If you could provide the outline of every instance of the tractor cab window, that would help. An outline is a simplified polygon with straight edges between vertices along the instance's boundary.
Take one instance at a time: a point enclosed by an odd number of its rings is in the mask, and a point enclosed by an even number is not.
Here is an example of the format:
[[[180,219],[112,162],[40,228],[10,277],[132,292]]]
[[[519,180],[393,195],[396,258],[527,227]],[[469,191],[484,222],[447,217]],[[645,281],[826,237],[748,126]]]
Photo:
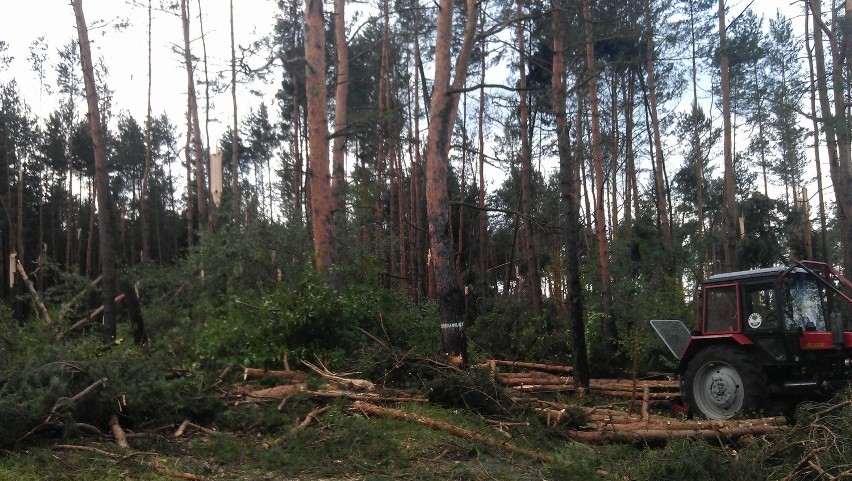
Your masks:
[[[786,297],[785,314],[785,321],[788,328],[801,328],[807,330],[825,331],[827,325],[825,317],[824,296],[823,290],[815,280],[806,278],[787,278],[785,282]]]
[[[774,283],[769,285],[765,284],[751,285],[744,287],[744,311],[746,323],[750,329],[775,329],[778,325],[778,321],[776,297]]]
[[[720,286],[705,286],[705,333],[737,332],[739,326],[738,317],[737,286],[733,284]]]

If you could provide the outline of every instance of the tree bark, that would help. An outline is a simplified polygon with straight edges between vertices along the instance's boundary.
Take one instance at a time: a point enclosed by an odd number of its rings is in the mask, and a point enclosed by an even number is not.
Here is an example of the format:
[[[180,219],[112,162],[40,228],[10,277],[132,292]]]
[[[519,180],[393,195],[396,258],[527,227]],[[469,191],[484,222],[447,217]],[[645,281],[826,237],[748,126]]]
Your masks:
[[[142,239],[141,262],[147,262],[150,258],[150,239],[148,209],[148,184],[153,156],[152,133],[152,103],[151,99],[152,91],[152,0],[148,1],[148,30],[147,40],[148,44],[147,108],[145,132],[145,161],[141,186],[140,197],[140,206],[139,204],[142,231],[141,235]]]
[[[537,323],[540,324],[539,317],[542,311],[541,280],[537,265],[538,261],[531,219],[532,213],[532,170],[531,151],[529,139],[529,107],[527,97],[526,53],[523,20],[523,0],[516,1],[517,13],[516,33],[517,37],[519,57],[519,88],[521,153],[521,202],[523,217],[524,252],[526,260],[527,280],[527,289],[531,302],[531,307]],[[542,326],[537,324],[536,328],[540,330]]]
[[[239,134],[238,113],[237,96],[235,40],[234,29],[234,15],[233,0],[229,0],[230,22],[231,62],[231,83],[232,105],[233,114],[232,121],[232,137],[231,166],[232,176],[231,180],[232,202],[232,218],[235,222],[239,222],[241,207],[241,196],[239,180]]]
[[[183,26],[184,46],[184,58],[187,75],[188,99],[188,114],[191,125],[192,146],[195,155],[196,195],[199,228],[204,228],[204,223],[209,221],[204,161],[204,153],[201,138],[200,121],[198,111],[197,101],[190,44],[189,19],[189,8],[187,0],[181,0],[181,10]]]
[[[328,131],[325,44],[325,33],[322,8],[322,0],[305,0],[305,22],[304,26],[306,71],[306,94],[308,117],[311,180],[311,216],[314,239],[314,249],[317,273],[326,274],[336,261],[336,247],[329,165]]]
[[[335,120],[335,133],[332,154],[332,193],[334,204],[335,225],[338,229],[342,229],[346,220],[345,191],[346,186],[345,163],[346,131],[347,127],[349,80],[349,71],[348,48],[345,29],[345,0],[335,0],[335,18],[334,29],[336,53]]]
[[[111,215],[111,201],[109,193],[109,175],[107,167],[104,138],[101,123],[101,117],[96,88],[87,27],[82,6],[82,0],[72,0],[71,4],[75,13],[81,53],[81,60],[89,112],[88,116],[94,147],[95,171],[95,179],[97,186],[100,255],[103,281],[102,289],[103,307],[103,338],[105,342],[112,342],[116,335],[116,308],[115,304],[116,280],[116,265]]]
[[[453,241],[451,237],[447,185],[448,167],[452,133],[457,113],[459,98],[458,90],[464,85],[473,45],[478,17],[478,3],[474,0],[466,0],[467,15],[464,39],[455,64],[455,78],[450,86],[452,25],[454,4],[452,0],[440,0],[436,34],[435,57],[435,76],[431,102],[426,153],[426,178],[427,212],[436,292],[438,299],[444,350],[451,364],[462,367],[467,363],[467,352],[463,318],[463,294],[455,283],[453,255]]]
[[[609,262],[609,249],[607,241],[606,222],[604,204],[604,179],[600,132],[600,116],[598,104],[597,80],[598,74],[592,37],[592,20],[590,4],[590,0],[583,0],[583,9],[585,41],[586,64],[588,72],[588,90],[591,113],[592,152],[594,165],[595,199],[595,232],[597,241],[601,282],[601,306],[603,311],[602,328],[603,337],[609,344],[608,349],[617,346],[618,334],[612,303],[611,280]]]
[[[646,70],[653,135],[654,152],[656,163],[654,181],[659,229],[665,241],[671,238],[671,226],[669,220],[668,209],[665,192],[665,185],[663,180],[664,160],[662,147],[660,123],[658,112],[654,64],[655,58],[654,30],[652,20],[652,11],[650,1],[645,0],[645,24],[647,39]]]
[[[837,202],[837,213],[843,257],[844,270],[847,274],[852,272],[852,169],[852,155],[850,141],[852,139],[846,107],[843,76],[847,66],[848,55],[843,53],[848,46],[849,38],[845,35],[839,40],[837,30],[830,30],[822,19],[821,0],[809,0],[809,5],[813,15],[815,60],[817,73],[817,81],[823,125],[828,151],[830,172]],[[825,51],[822,40],[824,34],[828,37],[831,59],[832,98],[829,100],[825,60]],[[832,6],[832,19],[836,21],[836,12]],[[850,8],[846,3],[847,13]]]
[[[822,167],[821,162],[819,135],[819,126],[817,112],[817,85],[814,70],[814,56],[811,44],[810,29],[809,9],[806,4],[805,9],[805,44],[808,61],[809,75],[809,88],[814,145],[814,163],[816,171],[817,188],[818,194],[820,225],[820,250],[818,260],[828,261],[827,233],[826,213],[823,189]]]
[[[723,269],[728,272],[738,268],[737,247],[739,238],[735,191],[735,171],[733,155],[733,140],[730,85],[729,74],[729,59],[727,49],[726,25],[724,0],[719,0],[718,7],[720,47],[720,67],[722,98],[724,174],[724,191],[723,224],[724,228],[723,245]]]
[[[565,78],[563,15],[561,0],[552,0],[553,59],[551,81],[551,93],[555,110],[556,131],[559,161],[560,196],[564,221],[563,238],[565,261],[564,277],[566,290],[565,301],[571,340],[574,367],[572,371],[575,385],[587,388],[589,384],[589,372],[582,299],[582,286],[580,280],[580,241],[581,237],[579,192],[575,186],[579,180],[575,175],[574,157],[571,151],[566,106],[567,96]]]

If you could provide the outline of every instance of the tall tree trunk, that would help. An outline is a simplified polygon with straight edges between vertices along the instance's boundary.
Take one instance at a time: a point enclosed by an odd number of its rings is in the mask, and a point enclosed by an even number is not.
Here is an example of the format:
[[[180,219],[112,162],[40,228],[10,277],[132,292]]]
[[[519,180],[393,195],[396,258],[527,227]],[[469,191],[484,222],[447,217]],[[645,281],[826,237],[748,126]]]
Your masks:
[[[238,116],[236,70],[235,37],[234,32],[234,15],[233,0],[229,0],[230,24],[231,58],[231,84],[232,106],[233,113],[232,122],[232,134],[231,169],[232,217],[236,223],[239,223],[241,207],[241,196],[239,180],[239,131]]]
[[[187,223],[187,243],[190,247],[194,245],[195,215],[194,189],[192,183],[192,177],[191,138],[192,123],[191,116],[187,115],[187,131],[184,148],[184,153],[186,172],[186,177],[187,201],[186,205]]]
[[[485,209],[485,129],[484,123],[485,109],[485,83],[486,61],[487,40],[485,35],[481,35],[480,51],[484,53],[480,57],[480,87],[477,134],[478,140],[478,172],[479,176],[478,203],[479,208],[478,217],[478,240],[479,246],[478,266],[481,284],[480,296],[486,296],[488,292],[488,277],[486,251],[487,253],[487,213]],[[484,9],[480,11],[480,32],[484,25]]]
[[[453,241],[451,236],[447,186],[449,155],[453,128],[457,114],[459,98],[458,91],[465,82],[476,30],[479,3],[474,0],[466,0],[467,15],[464,39],[455,64],[455,75],[451,86],[451,47],[454,0],[440,0],[436,33],[435,54],[435,76],[431,102],[426,153],[426,179],[427,209],[433,269],[441,320],[443,346],[450,363],[459,366],[464,366],[468,360],[463,320],[464,309],[462,291],[455,283],[453,259]]]
[[[305,22],[304,26],[306,71],[306,94],[308,117],[311,181],[311,214],[316,268],[319,273],[329,275],[333,285],[333,277],[328,271],[336,262],[336,247],[329,163],[326,74],[325,43],[325,33],[322,8],[322,0],[305,0]]]
[[[345,167],[345,157],[347,118],[348,110],[347,106],[349,87],[349,70],[348,49],[345,28],[345,0],[335,0],[335,18],[334,29],[336,52],[335,120],[335,133],[332,152],[332,193],[334,204],[335,224],[338,229],[343,229],[346,220],[345,191],[346,184]]]
[[[702,252],[699,257],[698,282],[703,281],[705,276],[706,250],[704,243],[705,228],[704,223],[704,162],[698,121],[699,117],[697,77],[697,59],[698,55],[697,48],[694,5],[690,0],[689,5],[691,49],[691,75],[693,95],[692,114],[692,145],[695,167],[694,177],[696,193],[696,216],[698,224],[698,244]]]
[[[563,236],[565,260],[564,282],[566,290],[565,299],[567,317],[573,351],[574,381],[576,386],[588,388],[590,375],[587,354],[582,298],[582,285],[580,280],[581,248],[580,204],[576,185],[579,180],[575,174],[576,170],[573,165],[576,161],[571,152],[566,107],[567,95],[565,82],[563,12],[560,0],[552,0],[553,57],[551,83],[551,93],[555,110],[556,128],[559,161],[560,194],[564,223]]]
[[[849,35],[842,35],[837,29],[831,30],[822,20],[821,0],[809,0],[814,24],[814,42],[818,89],[828,151],[830,171],[837,204],[837,213],[844,270],[847,275],[852,272],[852,157],[850,141],[852,137],[846,106],[844,87],[844,73],[847,67]],[[823,33],[828,37],[831,59],[831,73],[833,110],[829,98],[823,41]],[[832,5],[832,25],[837,25],[836,9]],[[845,5],[847,15],[851,14],[848,1]]]
[[[527,271],[527,291],[530,297],[532,310],[538,331],[542,329],[540,318],[542,307],[541,280],[537,265],[537,256],[531,219],[532,213],[532,171],[531,150],[529,138],[529,107],[527,97],[526,53],[523,20],[523,0],[518,0],[516,4],[517,12],[516,33],[518,45],[519,59],[519,83],[520,125],[521,149],[520,153],[521,163],[521,204],[523,216],[524,253]]]
[[[637,196],[633,194],[637,184],[636,174],[634,144],[633,139],[635,123],[632,113],[634,110],[634,105],[635,73],[634,69],[630,69],[624,92],[624,109],[627,113],[625,117],[625,134],[626,146],[625,150],[626,164],[625,198],[624,209],[625,241],[627,248],[627,259],[628,278],[633,279],[632,244],[633,202],[638,201]]]
[[[653,134],[654,151],[656,162],[654,181],[657,206],[657,217],[659,228],[664,240],[670,239],[672,235],[665,192],[665,185],[663,180],[664,160],[662,147],[660,123],[658,112],[654,63],[656,59],[654,38],[655,32],[653,28],[651,2],[645,0],[645,26],[647,38],[646,66],[647,83]]]
[[[102,273],[103,326],[103,338],[105,342],[112,342],[116,335],[116,308],[114,299],[116,295],[116,267],[111,216],[111,201],[109,193],[109,180],[102,127],[87,27],[83,11],[82,0],[72,0],[71,4],[75,13],[81,56],[83,74],[89,113],[88,117],[94,146],[95,178],[97,189],[99,228],[99,243]]]
[[[739,238],[738,233],[738,222],[735,193],[735,171],[733,155],[733,140],[730,85],[729,74],[729,60],[727,48],[725,9],[724,0],[719,0],[718,7],[720,46],[720,64],[722,99],[724,172],[723,241],[723,269],[728,272],[738,268],[737,247]]]
[[[145,161],[142,180],[140,196],[140,209],[142,246],[141,255],[141,262],[144,263],[148,261],[151,255],[148,208],[148,183],[150,174],[153,155],[152,134],[152,103],[151,99],[152,91],[152,0],[148,1],[148,30],[147,40],[148,44],[147,101],[147,106],[145,138]]]
[[[601,306],[603,311],[602,326],[602,338],[610,344],[607,348],[613,348],[617,346],[618,334],[612,303],[611,278],[609,264],[609,255],[606,230],[606,222],[604,204],[604,179],[600,132],[600,116],[598,104],[597,80],[598,74],[592,37],[592,21],[590,5],[590,0],[583,0],[586,64],[588,72],[588,90],[591,113],[591,124],[592,136],[591,145],[594,167],[595,197],[595,232],[597,240],[601,281]]]
[[[810,36],[810,21],[809,14],[810,10],[806,4],[805,9],[805,43],[808,60],[809,74],[809,89],[811,105],[811,111],[814,145],[814,164],[815,164],[818,195],[820,224],[820,251],[818,259],[828,261],[827,233],[826,216],[825,204],[823,190],[823,182],[821,161],[819,135],[819,129],[816,98],[817,94],[817,85],[814,72],[814,56]]]
[[[206,186],[206,180],[204,164],[204,154],[201,136],[200,124],[197,101],[190,44],[189,17],[189,8],[187,0],[181,0],[181,12],[183,25],[184,47],[184,58],[187,77],[189,116],[192,126],[191,130],[192,146],[195,154],[196,186],[196,196],[199,228],[204,228],[205,224],[209,222],[209,217]]]

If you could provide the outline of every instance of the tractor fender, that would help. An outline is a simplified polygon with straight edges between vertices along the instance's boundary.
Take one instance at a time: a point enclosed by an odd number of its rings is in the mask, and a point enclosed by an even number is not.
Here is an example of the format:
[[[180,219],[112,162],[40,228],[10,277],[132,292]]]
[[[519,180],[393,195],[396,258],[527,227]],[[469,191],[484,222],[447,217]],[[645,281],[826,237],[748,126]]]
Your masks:
[[[682,374],[685,370],[691,360],[696,354],[709,346],[718,345],[724,345],[750,347],[754,344],[748,337],[742,334],[717,334],[712,335],[705,335],[693,336],[690,340],[685,349],[678,365],[678,374]]]

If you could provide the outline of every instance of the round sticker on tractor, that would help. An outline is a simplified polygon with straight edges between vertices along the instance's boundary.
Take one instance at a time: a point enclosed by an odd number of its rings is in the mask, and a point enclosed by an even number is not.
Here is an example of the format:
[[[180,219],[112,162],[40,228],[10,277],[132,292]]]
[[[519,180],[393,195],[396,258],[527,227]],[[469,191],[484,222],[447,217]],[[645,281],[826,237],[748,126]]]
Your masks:
[[[755,328],[755,329],[760,327],[762,323],[762,318],[760,314],[755,312],[755,313],[750,314],[748,318],[748,323],[751,328]]]

